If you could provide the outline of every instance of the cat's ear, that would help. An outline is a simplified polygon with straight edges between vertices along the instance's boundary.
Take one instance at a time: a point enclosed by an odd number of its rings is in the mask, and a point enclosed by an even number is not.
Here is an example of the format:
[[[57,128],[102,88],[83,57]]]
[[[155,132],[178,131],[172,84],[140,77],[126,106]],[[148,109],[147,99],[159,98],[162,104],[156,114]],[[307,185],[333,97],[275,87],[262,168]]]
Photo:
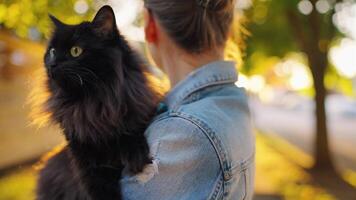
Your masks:
[[[55,25],[56,28],[59,28],[65,26],[65,24],[55,17],[53,15],[49,14],[49,17],[54,25]]]
[[[112,34],[117,30],[116,26],[116,22],[115,17],[113,10],[110,6],[106,5],[99,9],[93,21],[92,22],[95,32],[102,36],[107,36]]]

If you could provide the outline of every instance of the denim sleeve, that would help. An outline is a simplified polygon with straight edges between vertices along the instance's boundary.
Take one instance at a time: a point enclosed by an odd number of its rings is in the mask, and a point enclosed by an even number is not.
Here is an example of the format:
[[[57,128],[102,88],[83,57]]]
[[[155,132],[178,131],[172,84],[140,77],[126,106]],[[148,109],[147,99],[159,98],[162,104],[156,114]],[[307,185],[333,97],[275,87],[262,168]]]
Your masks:
[[[191,200],[210,199],[211,196],[216,194],[221,174],[220,166],[218,158],[213,146],[200,128],[189,121],[185,119],[177,117],[169,117],[154,123],[149,127],[146,133],[154,161],[152,165],[146,167],[143,173],[133,176],[124,173],[121,182],[122,191],[124,199],[131,200],[155,200],[159,199],[166,200]]]

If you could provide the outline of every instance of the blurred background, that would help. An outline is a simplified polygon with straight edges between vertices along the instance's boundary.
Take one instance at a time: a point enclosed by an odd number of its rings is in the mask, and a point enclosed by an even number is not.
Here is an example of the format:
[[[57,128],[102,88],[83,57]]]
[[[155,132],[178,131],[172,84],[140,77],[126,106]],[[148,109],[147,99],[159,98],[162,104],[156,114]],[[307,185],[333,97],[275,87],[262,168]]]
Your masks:
[[[356,200],[356,194],[356,0],[236,0],[236,17],[231,36],[227,44],[226,57],[237,61],[240,74],[236,85],[245,87],[250,95],[250,104],[253,116],[257,143],[256,195],[255,200],[281,199],[296,200]],[[56,126],[33,126],[29,117],[31,108],[28,103],[28,97],[43,72],[43,64],[42,59],[47,41],[51,32],[51,24],[48,18],[49,13],[70,24],[92,19],[94,13],[101,5],[108,4],[113,5],[119,29],[139,51],[145,54],[141,12],[143,7],[143,0],[114,0],[110,1],[98,0],[0,0],[0,200],[33,200],[36,177],[36,163],[40,157],[57,145],[65,142]],[[163,74],[152,67],[153,72],[161,79]]]

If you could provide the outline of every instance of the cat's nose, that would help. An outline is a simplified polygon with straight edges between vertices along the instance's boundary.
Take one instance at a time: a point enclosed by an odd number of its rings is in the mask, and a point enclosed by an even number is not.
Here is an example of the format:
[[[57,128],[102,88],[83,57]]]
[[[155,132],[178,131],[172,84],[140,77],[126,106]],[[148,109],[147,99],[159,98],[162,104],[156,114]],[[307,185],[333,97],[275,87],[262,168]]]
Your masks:
[[[56,67],[57,66],[56,63],[48,63],[47,65],[49,69],[52,69]]]
[[[56,59],[55,50],[52,48],[49,53],[49,56],[47,58],[47,64],[49,68],[52,68],[56,67],[57,62],[56,62],[57,60]]]
[[[52,57],[53,58],[49,58],[47,61],[47,64],[48,68],[55,68],[57,65],[56,59]]]
[[[49,66],[51,68],[55,68],[57,66],[56,63],[50,63]]]

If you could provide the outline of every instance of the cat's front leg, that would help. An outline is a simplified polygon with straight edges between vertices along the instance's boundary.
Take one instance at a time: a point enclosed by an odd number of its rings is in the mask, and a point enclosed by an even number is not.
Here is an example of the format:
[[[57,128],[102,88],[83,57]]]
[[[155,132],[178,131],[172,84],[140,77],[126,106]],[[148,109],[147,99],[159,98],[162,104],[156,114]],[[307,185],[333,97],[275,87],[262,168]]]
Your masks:
[[[77,171],[72,169],[71,165],[72,161],[71,156],[68,155],[69,151],[67,147],[64,147],[63,149],[45,161],[46,163],[45,167],[40,170],[38,176],[38,181],[36,191],[36,199],[39,200],[89,200],[89,198],[85,190],[84,191],[79,182],[78,175]]]
[[[115,162],[116,164],[109,163],[105,158],[106,155],[97,152],[90,147],[83,145],[74,144],[74,142],[70,142],[71,146],[71,151],[73,158],[74,162],[72,163],[73,167],[77,170],[80,175],[80,180],[83,187],[92,199],[90,200],[121,200],[121,194],[119,182],[123,168],[120,162]]]
[[[92,200],[121,200],[121,192],[120,188],[119,181],[121,177],[122,168],[120,169],[116,168],[112,168],[108,166],[98,166],[94,167],[86,167],[81,169],[82,176],[82,180],[85,187]]]

